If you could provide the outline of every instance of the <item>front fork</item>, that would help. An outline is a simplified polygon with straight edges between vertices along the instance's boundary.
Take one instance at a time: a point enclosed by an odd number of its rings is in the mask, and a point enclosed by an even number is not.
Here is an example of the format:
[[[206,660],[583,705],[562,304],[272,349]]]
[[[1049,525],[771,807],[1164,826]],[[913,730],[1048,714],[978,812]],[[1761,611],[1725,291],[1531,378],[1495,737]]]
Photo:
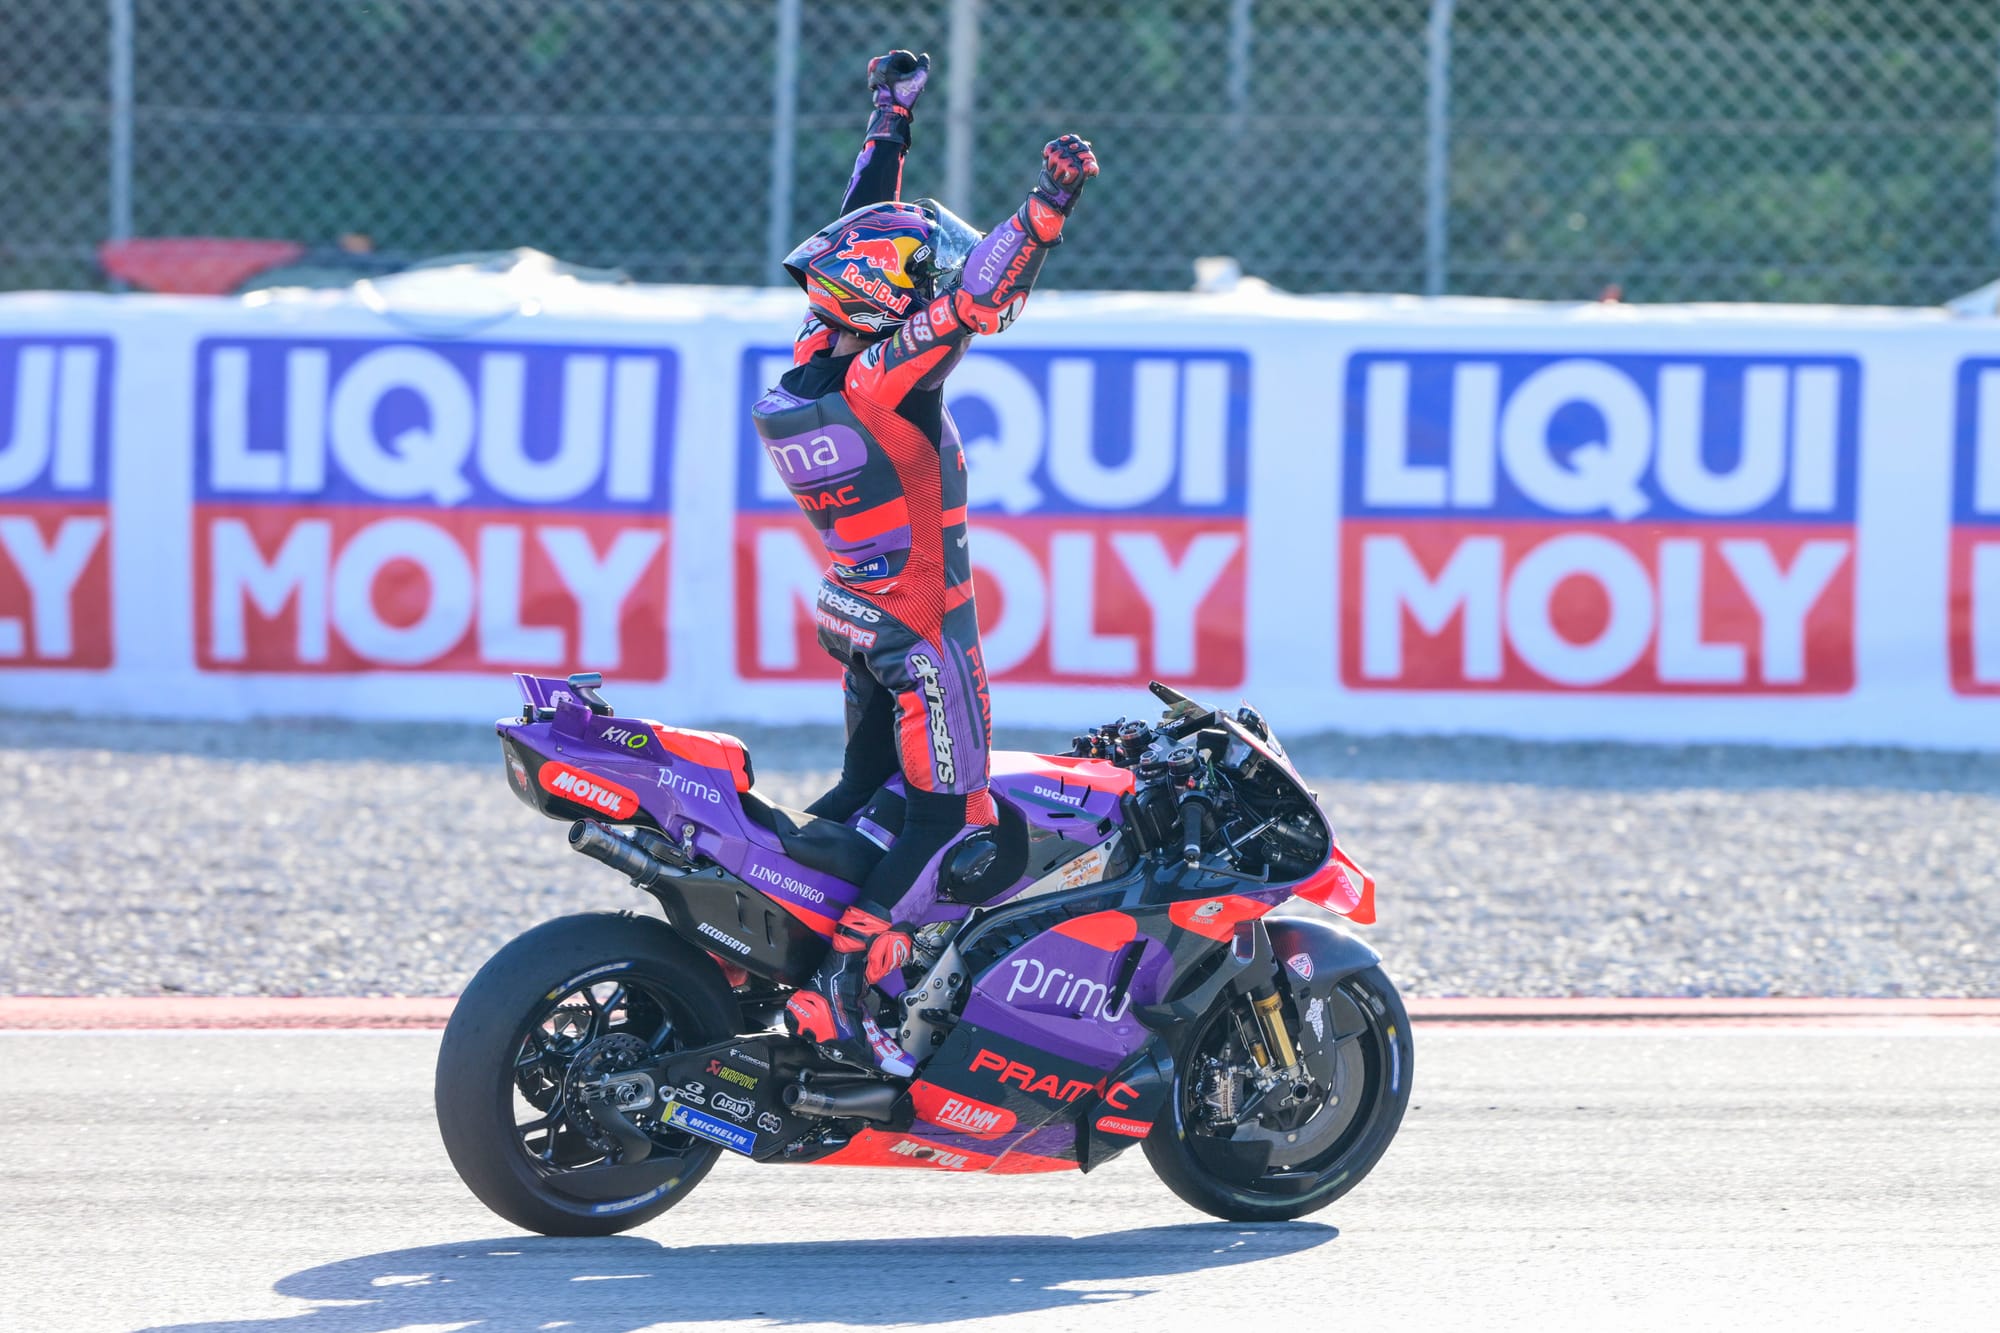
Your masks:
[[[1266,983],[1250,993],[1251,1003],[1263,1041],[1254,1052],[1259,1063],[1284,1078],[1296,1081],[1301,1071],[1300,1058],[1282,1010],[1282,999],[1273,985]]]

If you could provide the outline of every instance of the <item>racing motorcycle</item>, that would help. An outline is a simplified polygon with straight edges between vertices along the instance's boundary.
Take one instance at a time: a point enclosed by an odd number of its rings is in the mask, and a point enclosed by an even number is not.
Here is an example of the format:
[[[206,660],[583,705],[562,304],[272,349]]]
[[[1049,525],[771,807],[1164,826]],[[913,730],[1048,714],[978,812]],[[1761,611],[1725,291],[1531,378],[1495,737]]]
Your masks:
[[[563,679],[519,675],[521,713],[497,724],[511,785],[523,802],[569,824],[568,842],[654,897],[664,916],[601,912],[552,919],[505,945],[467,985],[444,1034],[435,1085],[437,1119],[451,1161],[472,1192],[508,1222],[549,1235],[603,1235],[639,1226],[689,1195],[725,1150],[764,1163],[903,1167],[955,1172],[1090,1171],[1138,1142],[1164,1183],[1195,1208],[1237,1221],[1295,1219],[1340,1198],[1371,1170],[1397,1131],[1410,1095],[1413,1051],[1406,1010],[1373,951],[1335,921],[1372,922],[1374,882],[1348,857],[1275,735],[1252,708],[1230,714],[1153,683],[1163,716],[1093,728],[1065,755],[995,752],[990,787],[999,819],[945,852],[907,965],[870,992],[874,1034],[913,1075],[900,1078],[827,1060],[785,1020],[787,1003],[812,977],[842,911],[901,828],[903,785],[892,779],[850,823],[783,808],[756,791],[751,756],[737,738],[616,715],[592,672]]]

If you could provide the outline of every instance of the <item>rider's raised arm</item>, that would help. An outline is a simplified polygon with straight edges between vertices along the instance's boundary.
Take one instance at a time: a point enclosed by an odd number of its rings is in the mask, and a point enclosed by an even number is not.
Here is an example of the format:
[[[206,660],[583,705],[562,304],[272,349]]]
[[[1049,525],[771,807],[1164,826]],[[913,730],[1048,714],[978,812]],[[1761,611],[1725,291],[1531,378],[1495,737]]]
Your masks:
[[[900,49],[870,60],[868,74],[873,105],[863,146],[857,157],[838,217],[869,204],[900,201],[902,165],[911,141],[911,121],[915,105],[927,82],[930,64],[929,54],[917,55]],[[808,315],[794,341],[794,363],[801,366],[820,351],[830,351],[837,342],[838,331],[815,315]]]
[[[839,215],[870,204],[900,201],[903,162],[911,143],[911,125],[914,108],[927,83],[930,65],[929,54],[917,55],[899,49],[869,61],[869,83],[874,106]]]
[[[999,333],[1019,315],[1049,249],[1061,243],[1063,226],[1086,181],[1099,173],[1092,146],[1075,135],[1066,135],[1045,146],[1042,174],[1021,207],[972,248],[954,284],[908,318],[894,336],[871,346],[849,368],[845,389],[892,407],[917,388],[935,388],[958,363],[972,335]]]

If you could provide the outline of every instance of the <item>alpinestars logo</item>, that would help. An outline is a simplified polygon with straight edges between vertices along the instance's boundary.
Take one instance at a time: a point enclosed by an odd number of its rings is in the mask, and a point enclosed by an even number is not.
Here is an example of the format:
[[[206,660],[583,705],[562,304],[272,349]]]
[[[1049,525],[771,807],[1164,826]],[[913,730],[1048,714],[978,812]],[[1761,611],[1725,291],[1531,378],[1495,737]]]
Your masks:
[[[928,712],[936,777],[941,785],[950,786],[956,779],[952,740],[946,719],[944,694],[938,669],[928,655],[920,653],[909,658],[909,667],[918,679]]]

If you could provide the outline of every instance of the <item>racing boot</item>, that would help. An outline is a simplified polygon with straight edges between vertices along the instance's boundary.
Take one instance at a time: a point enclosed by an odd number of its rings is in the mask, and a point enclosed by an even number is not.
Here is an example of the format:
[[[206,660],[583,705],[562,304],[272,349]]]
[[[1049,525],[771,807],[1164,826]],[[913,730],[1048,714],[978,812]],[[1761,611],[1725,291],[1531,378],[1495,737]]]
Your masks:
[[[848,908],[836,926],[830,951],[807,988],[796,992],[786,1006],[787,1022],[794,1034],[814,1041],[821,1055],[838,1062],[900,1078],[912,1076],[916,1068],[895,1040],[875,1021],[877,986],[888,992],[900,992],[903,982],[902,967],[913,956],[911,932],[857,906]]]

